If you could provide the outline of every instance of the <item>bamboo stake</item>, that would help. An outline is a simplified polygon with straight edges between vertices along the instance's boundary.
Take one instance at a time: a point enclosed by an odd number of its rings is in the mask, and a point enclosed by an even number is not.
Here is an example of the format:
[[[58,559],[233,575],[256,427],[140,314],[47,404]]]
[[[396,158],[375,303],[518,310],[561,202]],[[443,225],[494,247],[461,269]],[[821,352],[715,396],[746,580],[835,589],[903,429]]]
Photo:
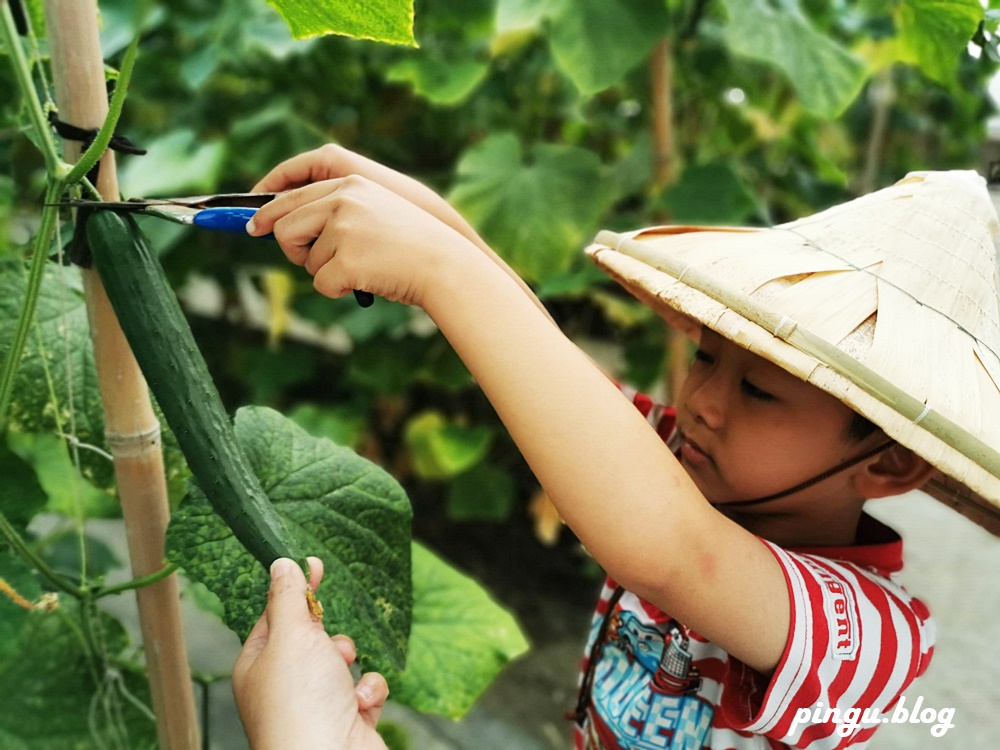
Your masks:
[[[871,80],[869,92],[869,99],[872,111],[872,122],[870,128],[859,194],[867,194],[877,189],[880,169],[891,112],[896,96],[892,67],[887,67]]]
[[[84,288],[105,415],[105,431],[114,460],[118,488],[123,510],[133,576],[140,577],[154,573],[164,566],[165,535],[169,511],[158,421],[153,413],[146,383],[128,346],[95,270],[83,270]],[[199,736],[192,683],[182,632],[177,575],[171,575],[157,583],[135,590],[160,745],[164,750],[198,750]],[[83,128],[98,128],[108,113],[103,60],[100,48],[96,0],[45,0],[57,103],[61,119]],[[114,158],[109,151],[101,160],[97,187],[104,200],[119,200]],[[78,157],[81,145],[68,142],[65,147],[68,162]]]
[[[650,67],[654,145],[655,153],[654,178],[656,190],[661,190],[674,180],[673,112],[672,105],[673,78],[672,51],[670,38],[664,38],[653,49],[650,59]]]
[[[650,67],[655,161],[654,166],[654,184],[658,193],[675,179],[674,130],[672,101],[673,85],[673,68],[671,39],[665,38],[654,47],[650,60]],[[689,356],[687,338],[677,331],[666,326],[665,331],[667,359],[666,387],[670,403],[679,403],[680,390],[687,374]]]

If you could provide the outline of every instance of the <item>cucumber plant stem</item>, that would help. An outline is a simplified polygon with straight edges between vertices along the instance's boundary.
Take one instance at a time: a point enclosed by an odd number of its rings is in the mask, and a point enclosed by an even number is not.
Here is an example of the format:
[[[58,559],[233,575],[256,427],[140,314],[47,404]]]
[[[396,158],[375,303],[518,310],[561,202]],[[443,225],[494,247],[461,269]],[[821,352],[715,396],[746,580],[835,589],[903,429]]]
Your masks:
[[[114,595],[153,584],[171,575],[177,571],[177,566],[173,564],[169,564],[160,570],[145,576],[140,577],[120,584],[97,589],[94,593],[94,598],[99,598],[111,595]]]
[[[0,435],[6,430],[7,414],[12,396],[14,381],[33,319],[50,247],[56,226],[57,210],[54,206],[48,206],[42,210],[40,227],[35,239],[31,266],[14,338],[0,371]],[[46,204],[55,202],[62,191],[59,182],[50,182],[46,189],[45,200]],[[9,11],[4,4],[4,10]]]
[[[0,38],[9,52],[17,83],[25,100],[32,126],[36,133],[39,147],[45,160],[46,171],[50,178],[59,178],[67,171],[68,167],[61,158],[31,77],[31,66],[25,56],[12,14],[8,3],[4,2],[0,4]]]
[[[62,181],[64,189],[70,187],[85,177],[106,151],[113,135],[122,111],[132,71],[135,63],[140,37],[137,33],[124,56],[112,97],[109,103],[109,111],[96,137]]]
[[[87,596],[85,592],[72,584],[64,577],[56,572],[43,560],[31,550],[4,515],[0,512],[0,537],[4,538],[15,551],[58,589],[79,600],[83,600]]]

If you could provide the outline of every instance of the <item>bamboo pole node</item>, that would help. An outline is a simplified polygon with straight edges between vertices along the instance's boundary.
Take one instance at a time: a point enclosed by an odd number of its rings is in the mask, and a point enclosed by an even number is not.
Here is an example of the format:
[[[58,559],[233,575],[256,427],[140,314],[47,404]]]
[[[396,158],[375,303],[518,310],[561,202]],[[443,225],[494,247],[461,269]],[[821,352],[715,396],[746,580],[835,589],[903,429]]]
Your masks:
[[[113,455],[122,458],[132,458],[143,454],[150,449],[161,445],[161,427],[158,422],[153,426],[147,429],[129,433],[119,432],[106,432],[106,439]]]

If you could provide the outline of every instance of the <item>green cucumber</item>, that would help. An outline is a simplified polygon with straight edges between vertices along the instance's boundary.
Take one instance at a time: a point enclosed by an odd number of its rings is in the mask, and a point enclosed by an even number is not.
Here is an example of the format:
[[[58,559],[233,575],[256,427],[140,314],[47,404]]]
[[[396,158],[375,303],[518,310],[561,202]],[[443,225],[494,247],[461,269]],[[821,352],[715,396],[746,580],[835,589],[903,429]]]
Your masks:
[[[189,326],[158,261],[131,216],[100,209],[87,218],[86,234],[95,265],[113,308],[145,378],[175,436],[198,485],[237,538],[266,569],[277,557],[289,557],[305,565],[305,556],[260,485],[236,439],[235,432]]]

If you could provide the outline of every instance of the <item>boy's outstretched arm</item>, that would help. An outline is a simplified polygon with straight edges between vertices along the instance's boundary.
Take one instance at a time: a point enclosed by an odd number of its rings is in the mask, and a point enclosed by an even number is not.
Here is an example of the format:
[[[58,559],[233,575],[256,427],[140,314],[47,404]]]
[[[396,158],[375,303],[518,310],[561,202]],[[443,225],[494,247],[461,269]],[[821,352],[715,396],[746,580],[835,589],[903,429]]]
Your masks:
[[[617,582],[679,619],[756,670],[769,673],[781,658],[789,630],[790,608],[784,576],[774,557],[757,538],[713,510],[651,427],[600,370],[556,328],[511,275],[473,245],[471,239],[395,193],[364,178],[354,177],[309,185],[283,195],[260,210],[250,233],[262,234],[273,230],[285,254],[312,274],[317,291],[334,298],[358,289],[425,308],[471,371],[560,513],[590,552]]]
[[[415,179],[336,144],[328,144],[313,150],[302,153],[278,164],[254,186],[253,192],[283,192],[319,182],[356,175],[369,180],[395,193],[428,213],[466,238],[495,263],[517,283],[522,290],[548,317],[548,313],[527,284],[485,242],[457,210],[435,192]]]

